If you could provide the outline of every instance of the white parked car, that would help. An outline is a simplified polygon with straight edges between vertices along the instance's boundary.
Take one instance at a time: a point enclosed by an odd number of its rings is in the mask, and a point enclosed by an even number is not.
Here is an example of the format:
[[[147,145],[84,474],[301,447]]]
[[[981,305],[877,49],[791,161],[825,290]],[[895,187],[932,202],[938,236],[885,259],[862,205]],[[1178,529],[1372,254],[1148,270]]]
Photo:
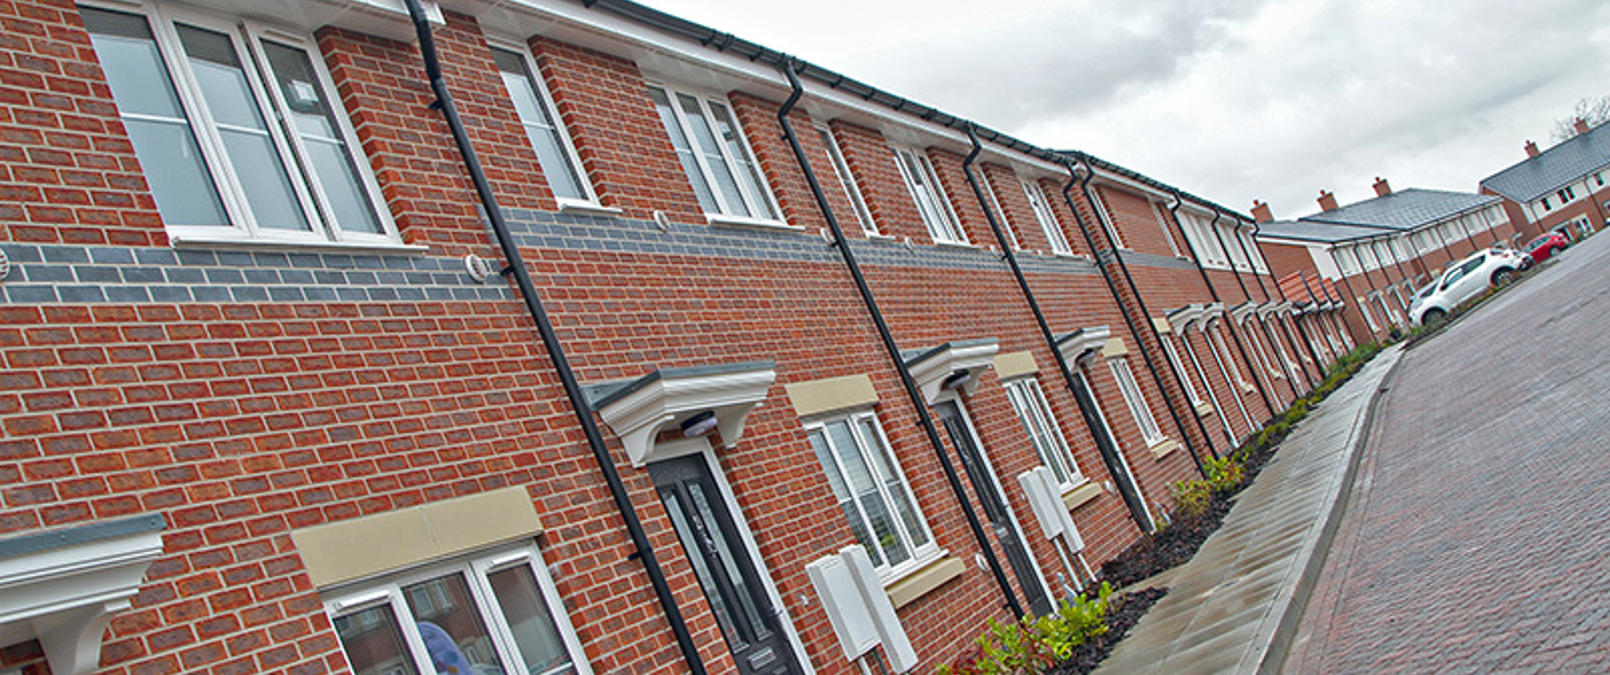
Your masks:
[[[1443,319],[1457,306],[1486,290],[1490,286],[1502,286],[1508,284],[1522,267],[1523,254],[1507,248],[1495,248],[1479,251],[1459,261],[1450,264],[1437,282],[1417,292],[1409,308],[1410,319],[1413,324],[1418,325]]]

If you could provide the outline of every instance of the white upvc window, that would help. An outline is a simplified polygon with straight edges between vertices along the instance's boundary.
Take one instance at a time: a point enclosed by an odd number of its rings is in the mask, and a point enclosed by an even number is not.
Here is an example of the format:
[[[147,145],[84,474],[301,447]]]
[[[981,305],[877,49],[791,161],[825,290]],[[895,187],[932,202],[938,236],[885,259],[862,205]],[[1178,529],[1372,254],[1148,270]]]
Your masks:
[[[1234,269],[1241,270],[1246,270],[1250,269],[1245,250],[1240,245],[1239,228],[1233,225],[1218,226],[1219,234],[1225,240],[1225,246],[1228,250],[1228,257]]]
[[[493,57],[529,142],[536,154],[543,173],[558,203],[562,206],[569,204],[596,206],[597,200],[583,167],[560,118],[557,114],[550,95],[528,50],[515,45],[499,45],[492,48]]]
[[[699,96],[656,84],[650,84],[647,89],[701,207],[712,220],[740,219],[775,224],[781,221],[777,207],[733,113],[725,101],[706,96]]]
[[[1040,385],[1035,377],[1028,376],[1007,382],[1005,388],[1010,404],[1022,423],[1042,464],[1049,468],[1056,477],[1064,490],[1070,489],[1087,481],[1077,466]]]
[[[1037,220],[1051,247],[1054,254],[1073,255],[1073,250],[1057,218],[1037,180],[1032,178],[1021,178],[1020,182]]]
[[[1108,365],[1119,387],[1121,393],[1140,430],[1145,443],[1149,446],[1153,446],[1166,440],[1162,431],[1158,426],[1146,400],[1131,371],[1126,360],[1120,357],[1107,360]]]
[[[1278,375],[1279,371],[1274,368],[1269,360],[1268,354],[1261,342],[1259,335],[1260,327],[1254,326],[1255,320],[1249,317],[1241,323],[1241,331],[1248,338],[1251,343],[1252,350],[1258,361],[1262,366],[1265,373],[1271,375]],[[1264,381],[1268,382],[1267,376]]]
[[[876,236],[879,232],[861,192],[852,175],[832,132],[826,126],[817,126],[816,130],[828,156],[829,162],[847,199],[851,205],[864,233]]]
[[[396,675],[412,673],[507,673],[511,675],[557,675],[563,673],[590,674],[586,658],[535,544],[523,544],[468,558],[415,569],[328,595],[325,606],[352,669],[358,675]]]
[[[1107,207],[1099,189],[1089,192],[1092,197],[1092,206],[1098,221],[1110,239],[1113,246],[1117,249],[1129,250],[1120,235],[1111,210]]]
[[[311,36],[167,5],[119,3],[108,9],[85,5],[80,11],[134,149],[170,237],[182,241],[254,241],[399,245],[395,227]]]
[[[1357,300],[1357,305],[1360,309],[1370,330],[1375,331],[1379,330],[1378,325],[1371,313],[1369,308],[1369,304],[1364,298],[1360,297],[1355,299]]]
[[[1188,371],[1181,360],[1171,340],[1165,335],[1161,341],[1166,355],[1172,365],[1180,375],[1183,384],[1189,399],[1193,406],[1198,406],[1202,404],[1203,400],[1196,388]]]
[[[1151,208],[1155,219],[1163,233],[1172,255],[1176,257],[1181,256],[1181,251],[1176,242],[1172,229],[1169,227],[1168,220],[1163,214],[1162,207],[1156,202],[1148,202]]]
[[[1008,240],[1011,247],[1015,250],[1021,249],[1018,239],[1005,211],[1002,207],[987,173],[981,169],[974,173],[979,180],[980,186],[988,199],[990,207],[994,209],[997,222],[1002,229]]]
[[[967,244],[968,240],[948,202],[945,200],[935,172],[927,157],[915,150],[904,148],[893,148],[894,161],[918,209],[920,215],[933,240],[937,243]]]
[[[1256,241],[1252,235],[1250,229],[1243,229],[1238,227],[1237,231],[1241,241],[1245,244],[1246,250],[1250,258],[1250,265],[1253,270],[1260,273],[1267,273],[1268,269],[1261,255],[1261,252]]]
[[[871,410],[805,424],[807,435],[851,530],[886,582],[918,568],[942,554],[935,541],[912,493],[906,477],[896,461],[881,427]]]
[[[1237,361],[1232,357],[1222,333],[1222,327],[1213,326],[1207,329],[1206,334],[1211,338],[1212,346],[1216,347],[1223,363],[1227,365],[1238,386],[1245,388],[1252,385],[1243,377],[1243,373]]]

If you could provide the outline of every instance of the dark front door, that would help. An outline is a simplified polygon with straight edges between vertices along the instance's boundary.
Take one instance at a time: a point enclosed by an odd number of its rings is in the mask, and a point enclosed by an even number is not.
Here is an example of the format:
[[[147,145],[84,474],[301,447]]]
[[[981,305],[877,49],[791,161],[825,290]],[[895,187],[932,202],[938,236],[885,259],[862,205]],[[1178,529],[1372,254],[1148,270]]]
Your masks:
[[[780,628],[780,621],[760,583],[754,565],[738,536],[727,507],[702,456],[694,455],[650,464],[648,470],[741,673],[763,675],[800,673],[792,649]]]
[[[1033,613],[1043,616],[1051,612],[1051,601],[1041,584],[1026,547],[1013,525],[1003,495],[997,486],[958,404],[953,401],[941,401],[935,408],[956,449],[993,530],[996,540],[1004,551]]]

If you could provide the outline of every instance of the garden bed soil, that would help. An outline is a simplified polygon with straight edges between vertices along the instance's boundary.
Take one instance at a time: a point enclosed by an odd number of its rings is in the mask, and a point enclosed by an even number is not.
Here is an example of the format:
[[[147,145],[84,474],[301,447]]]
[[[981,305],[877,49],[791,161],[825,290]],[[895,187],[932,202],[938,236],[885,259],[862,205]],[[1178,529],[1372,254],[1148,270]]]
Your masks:
[[[1114,596],[1108,601],[1118,605],[1115,611],[1110,609],[1106,618],[1107,632],[1075,648],[1070,658],[1047,671],[1046,675],[1080,675],[1091,672],[1105,659],[1111,650],[1161,597],[1167,593],[1167,589],[1148,588]]]

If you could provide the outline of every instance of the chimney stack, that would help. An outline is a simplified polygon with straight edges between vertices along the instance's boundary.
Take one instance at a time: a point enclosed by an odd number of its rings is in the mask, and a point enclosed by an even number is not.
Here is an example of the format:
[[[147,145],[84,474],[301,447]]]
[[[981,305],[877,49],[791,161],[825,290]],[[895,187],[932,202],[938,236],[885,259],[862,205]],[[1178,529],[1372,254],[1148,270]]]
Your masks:
[[[1377,197],[1386,197],[1392,193],[1391,187],[1386,179],[1380,177],[1376,177],[1373,187]]]
[[[1252,207],[1251,212],[1257,223],[1268,223],[1274,220],[1270,209],[1266,202],[1255,199]]]
[[[1333,193],[1322,189],[1317,201],[1323,211],[1327,212],[1338,208],[1338,204]]]
[[[1585,119],[1577,117],[1574,123],[1574,127],[1577,134],[1580,135],[1588,133],[1589,127]]]
[[[1524,147],[1528,158],[1536,158],[1540,153],[1538,147],[1532,140],[1527,140]]]

